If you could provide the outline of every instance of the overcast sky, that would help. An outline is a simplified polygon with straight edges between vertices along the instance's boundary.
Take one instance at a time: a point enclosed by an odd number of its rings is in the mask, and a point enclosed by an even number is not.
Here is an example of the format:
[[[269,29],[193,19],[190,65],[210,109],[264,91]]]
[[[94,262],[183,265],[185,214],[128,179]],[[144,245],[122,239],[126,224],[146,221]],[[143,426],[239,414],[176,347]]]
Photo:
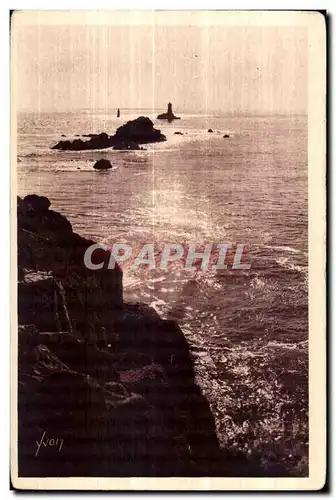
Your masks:
[[[63,111],[84,108],[165,108],[168,101],[173,102],[175,112],[274,113],[307,113],[307,40],[305,27],[201,26],[154,26],[150,23],[140,26],[85,25],[68,24],[50,25],[42,21],[36,24],[16,26],[16,36],[17,101],[19,110],[38,111]]]

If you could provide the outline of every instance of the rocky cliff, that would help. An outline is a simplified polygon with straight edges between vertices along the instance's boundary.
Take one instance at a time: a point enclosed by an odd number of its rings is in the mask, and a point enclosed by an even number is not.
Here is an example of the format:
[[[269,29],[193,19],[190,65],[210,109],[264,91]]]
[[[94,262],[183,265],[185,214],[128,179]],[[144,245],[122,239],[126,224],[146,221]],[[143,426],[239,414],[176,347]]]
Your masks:
[[[83,262],[84,251],[92,242],[74,233],[68,219],[51,209],[48,198],[31,195],[18,200],[18,328],[19,475],[25,477],[112,476],[206,476],[222,475],[214,421],[207,401],[194,381],[194,370],[187,343],[178,324],[160,319],[154,310],[145,305],[124,303],[122,297],[122,273],[119,267],[108,269],[109,251],[98,250],[97,260],[107,263],[98,271],[88,271]]]

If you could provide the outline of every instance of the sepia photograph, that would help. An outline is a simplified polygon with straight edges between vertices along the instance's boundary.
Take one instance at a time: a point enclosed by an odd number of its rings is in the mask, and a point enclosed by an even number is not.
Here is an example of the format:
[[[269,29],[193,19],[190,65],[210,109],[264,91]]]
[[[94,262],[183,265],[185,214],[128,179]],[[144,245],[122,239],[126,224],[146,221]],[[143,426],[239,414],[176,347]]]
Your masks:
[[[325,298],[324,268],[325,238],[325,140],[326,32],[324,15],[313,11],[30,11],[11,12],[11,133],[12,269],[11,444],[12,483],[19,489],[211,489],[264,489],[297,489],[323,486],[325,479]]]

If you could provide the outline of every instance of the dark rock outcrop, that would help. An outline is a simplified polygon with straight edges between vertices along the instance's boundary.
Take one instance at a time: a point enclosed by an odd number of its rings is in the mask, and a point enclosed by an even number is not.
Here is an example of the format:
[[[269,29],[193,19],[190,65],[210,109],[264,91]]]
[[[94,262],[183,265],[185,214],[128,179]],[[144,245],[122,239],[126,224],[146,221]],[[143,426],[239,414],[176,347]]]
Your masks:
[[[213,131],[210,127],[208,130],[208,133],[213,133]]]
[[[49,209],[50,205],[50,203],[49,199],[43,196],[39,196],[34,194],[32,195],[26,195],[23,201],[19,198],[18,199],[18,204],[20,204],[21,208],[20,213],[22,213],[22,210],[24,206],[26,207],[27,211],[27,212],[31,213],[35,212],[37,213],[41,213],[45,212]]]
[[[41,285],[32,287],[28,295],[34,306],[29,301],[26,306],[24,298],[19,304],[19,314],[29,314],[33,309],[37,311],[44,306],[45,286],[52,288],[51,283],[45,284],[46,276],[51,275],[54,283],[53,287],[59,290],[59,293],[52,292],[55,308],[47,304],[45,308],[54,311],[64,302],[62,297],[66,297],[68,314],[72,317],[72,330],[81,330],[83,336],[87,339],[100,336],[103,328],[109,328],[113,320],[113,310],[122,306],[122,272],[117,263],[113,269],[109,269],[110,253],[102,248],[96,249],[92,255],[92,262],[96,264],[103,263],[103,268],[95,271],[88,269],[84,263],[84,255],[87,249],[96,242],[84,238],[73,232],[71,224],[64,216],[50,209],[41,211],[37,208],[40,203],[35,203],[35,209],[31,212],[31,204],[26,202],[26,198],[18,201],[18,265],[21,275],[27,275],[27,282],[35,281]],[[96,308],[101,308],[99,319],[96,313]],[[36,319],[31,322],[40,321]]]
[[[60,140],[56,145],[51,148],[53,149],[68,150],[77,151],[82,150],[105,149],[113,146],[114,142],[112,137],[107,134],[103,132],[99,134],[89,134],[90,139],[88,141],[84,141],[81,139],[76,139],[72,141],[66,140],[67,141]]]
[[[226,134],[222,137],[225,138],[229,138],[230,137],[229,134]]]
[[[115,145],[118,145],[118,143],[129,142],[133,142],[139,144],[144,144],[148,143],[161,142],[166,140],[166,137],[158,130],[153,127],[153,122],[147,117],[141,116],[136,119],[129,121],[125,124],[118,128],[114,136],[113,137]]]
[[[173,135],[185,135],[181,132],[179,131],[177,131],[173,133],[175,134]]]
[[[105,159],[99,159],[93,166],[93,168],[97,170],[104,170],[111,169],[112,167],[112,165],[109,160]]]
[[[24,199],[18,198],[17,212],[18,222],[18,229],[31,233],[37,233],[50,241],[59,242],[67,240],[72,233],[72,227],[69,221],[59,213],[52,210],[49,210],[50,202],[47,198],[35,195],[27,195]]]
[[[165,113],[159,114],[157,117],[157,119],[164,119],[169,121],[167,122],[170,122],[176,119],[180,119],[180,117],[175,116],[172,109],[172,105],[169,101],[167,108],[167,112]]]
[[[148,476],[212,476],[223,475],[213,417],[208,404],[194,380],[194,370],[186,339],[176,323],[162,319],[149,306],[122,303],[120,268],[90,271],[83,264],[84,251],[92,242],[74,233],[68,221],[65,239],[59,225],[51,223],[57,213],[49,209],[49,200],[35,196],[18,200],[18,263],[20,274],[18,289],[19,320],[18,343],[18,402],[19,406],[18,431],[19,475],[23,477]],[[94,254],[97,261],[107,263],[110,256],[108,251],[98,249]],[[38,449],[37,444],[41,439],[44,444]]]
[[[70,150],[83,150],[104,149],[112,147],[115,149],[139,149],[139,144],[159,142],[165,141],[166,137],[161,132],[161,131],[154,128],[153,123],[148,117],[141,116],[136,119],[129,121],[117,129],[115,135],[111,136],[105,133],[95,134],[86,134],[90,138],[87,142],[80,139],[76,139],[72,141],[60,141],[51,149]]]

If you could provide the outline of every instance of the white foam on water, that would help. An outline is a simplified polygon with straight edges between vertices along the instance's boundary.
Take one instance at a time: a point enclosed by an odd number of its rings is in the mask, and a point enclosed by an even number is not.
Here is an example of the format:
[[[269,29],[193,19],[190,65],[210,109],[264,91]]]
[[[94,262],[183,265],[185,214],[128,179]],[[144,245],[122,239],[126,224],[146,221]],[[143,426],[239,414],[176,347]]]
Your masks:
[[[276,260],[277,264],[285,269],[292,271],[295,271],[305,275],[308,274],[308,268],[307,266],[295,264],[288,259],[290,258],[281,257],[280,258]]]
[[[167,304],[164,300],[156,298],[156,300],[152,301],[149,305],[160,315],[162,315],[164,311],[163,312],[163,308],[167,306]]]
[[[305,253],[300,250],[289,246],[279,246],[265,245],[261,245],[262,248],[271,249],[271,250],[288,252],[291,253],[298,254]]]

